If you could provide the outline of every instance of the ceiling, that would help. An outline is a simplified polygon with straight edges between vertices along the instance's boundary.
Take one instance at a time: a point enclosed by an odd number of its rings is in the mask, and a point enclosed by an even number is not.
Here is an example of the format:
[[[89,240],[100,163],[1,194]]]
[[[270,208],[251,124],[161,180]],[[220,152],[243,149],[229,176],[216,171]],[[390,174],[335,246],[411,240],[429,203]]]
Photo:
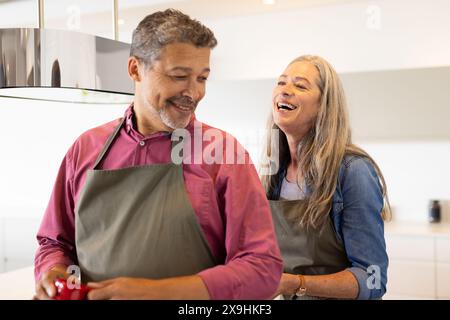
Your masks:
[[[322,6],[338,6],[356,2],[366,2],[370,0],[118,0],[119,18],[119,40],[129,42],[132,31],[145,16],[153,12],[170,8],[174,8],[182,11],[194,18],[204,21],[230,18],[241,16],[248,16],[294,10]],[[68,29],[110,38],[113,37],[112,21],[113,0],[44,0],[44,15],[45,29]],[[0,28],[27,27],[37,27],[37,0],[0,0]]]
[[[343,4],[362,0],[182,0],[178,1],[174,0],[158,0],[154,1],[136,0],[124,1],[119,2],[120,7],[129,12],[151,12],[168,8],[173,7],[196,17],[210,19],[240,15],[249,15],[292,10],[316,6]]]
[[[168,8],[176,8],[193,16],[199,18],[218,18],[239,15],[249,15],[299,9],[307,7],[344,4],[351,2],[367,2],[367,0],[118,0],[119,14],[128,16],[133,15],[141,16],[144,12],[146,14],[156,11]],[[113,0],[44,0],[45,15],[47,19],[51,19],[60,18],[66,16],[69,7],[78,6],[82,14],[98,14],[111,12],[113,5]],[[0,0],[0,6],[3,16],[7,17],[8,12],[13,13],[19,11],[23,13],[23,8],[27,11],[37,10],[37,0]],[[10,15],[16,19],[17,14]]]

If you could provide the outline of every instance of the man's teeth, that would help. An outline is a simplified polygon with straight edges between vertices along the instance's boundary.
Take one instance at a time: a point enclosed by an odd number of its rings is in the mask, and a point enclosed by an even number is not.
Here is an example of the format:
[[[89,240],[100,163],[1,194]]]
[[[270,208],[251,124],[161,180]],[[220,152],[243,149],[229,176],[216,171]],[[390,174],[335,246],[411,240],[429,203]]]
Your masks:
[[[278,109],[293,110],[297,108],[296,106],[286,103],[278,103],[277,105]]]
[[[179,105],[176,105],[176,107],[177,107],[184,111],[190,111],[193,109],[190,107],[183,106]]]

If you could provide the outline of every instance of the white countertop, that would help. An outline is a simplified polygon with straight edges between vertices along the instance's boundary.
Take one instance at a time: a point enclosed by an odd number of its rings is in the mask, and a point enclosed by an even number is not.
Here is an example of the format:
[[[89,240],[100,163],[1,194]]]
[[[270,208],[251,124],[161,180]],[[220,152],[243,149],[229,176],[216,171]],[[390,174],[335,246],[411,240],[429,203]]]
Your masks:
[[[32,299],[35,292],[34,267],[30,266],[25,268],[15,270],[10,272],[0,273],[0,300],[28,300]]]
[[[394,221],[385,223],[385,235],[406,235],[429,236],[435,236],[450,237],[450,224],[446,223],[438,223],[416,222],[409,222]]]

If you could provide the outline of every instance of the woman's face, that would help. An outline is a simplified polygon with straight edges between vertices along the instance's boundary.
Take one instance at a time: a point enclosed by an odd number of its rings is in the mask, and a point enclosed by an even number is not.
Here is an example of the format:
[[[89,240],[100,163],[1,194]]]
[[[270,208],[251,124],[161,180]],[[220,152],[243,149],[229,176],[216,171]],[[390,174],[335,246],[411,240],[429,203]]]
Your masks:
[[[319,73],[316,67],[312,64],[306,61],[299,61],[290,64],[279,78],[272,97],[273,103],[272,109],[274,122],[284,133],[301,139],[311,128],[314,124],[319,110],[320,97],[321,93],[317,83],[319,79]]]

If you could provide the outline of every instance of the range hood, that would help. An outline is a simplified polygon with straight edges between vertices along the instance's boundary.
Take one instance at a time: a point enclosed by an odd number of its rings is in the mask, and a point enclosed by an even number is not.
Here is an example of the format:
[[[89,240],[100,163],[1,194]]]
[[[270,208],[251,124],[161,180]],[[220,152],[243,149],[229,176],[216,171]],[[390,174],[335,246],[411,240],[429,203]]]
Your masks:
[[[87,103],[128,103],[132,101],[133,89],[133,84],[127,73],[127,60],[129,55],[130,45],[119,41],[72,31],[44,29],[40,28],[16,28],[12,29],[0,29],[0,97],[8,97],[66,102]]]

